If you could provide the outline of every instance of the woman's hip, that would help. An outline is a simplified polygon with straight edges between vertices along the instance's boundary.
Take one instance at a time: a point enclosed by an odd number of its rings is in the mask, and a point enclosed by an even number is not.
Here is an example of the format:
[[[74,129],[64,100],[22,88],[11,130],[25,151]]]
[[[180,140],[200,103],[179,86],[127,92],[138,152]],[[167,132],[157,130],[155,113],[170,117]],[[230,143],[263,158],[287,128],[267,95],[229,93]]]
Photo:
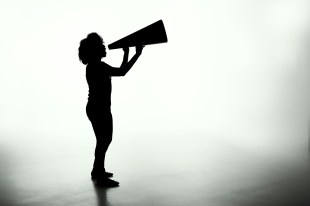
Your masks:
[[[86,113],[88,117],[91,121],[94,120],[103,120],[107,121],[112,120],[112,116],[111,112],[110,107],[106,107],[98,104],[88,103],[87,102],[86,109]]]

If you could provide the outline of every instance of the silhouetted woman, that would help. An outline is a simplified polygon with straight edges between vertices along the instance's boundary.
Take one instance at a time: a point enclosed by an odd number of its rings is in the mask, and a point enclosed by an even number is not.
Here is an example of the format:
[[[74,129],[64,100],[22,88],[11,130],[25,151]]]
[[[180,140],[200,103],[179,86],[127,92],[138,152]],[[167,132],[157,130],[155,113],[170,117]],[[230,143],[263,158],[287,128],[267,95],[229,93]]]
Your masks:
[[[130,70],[141,54],[144,46],[136,46],[136,53],[128,63],[129,48],[123,48],[124,52],[123,61],[120,68],[114,68],[100,60],[107,55],[106,50],[102,37],[95,33],[89,33],[86,39],[81,40],[79,48],[79,58],[82,63],[86,65],[86,77],[89,88],[88,101],[86,108],[87,115],[92,125],[96,138],[95,158],[91,175],[92,179],[96,180],[98,184],[109,187],[118,186],[119,182],[109,179],[113,174],[105,171],[105,158],[106,152],[112,140],[113,126],[112,114],[110,109],[111,101],[111,76],[123,76]]]

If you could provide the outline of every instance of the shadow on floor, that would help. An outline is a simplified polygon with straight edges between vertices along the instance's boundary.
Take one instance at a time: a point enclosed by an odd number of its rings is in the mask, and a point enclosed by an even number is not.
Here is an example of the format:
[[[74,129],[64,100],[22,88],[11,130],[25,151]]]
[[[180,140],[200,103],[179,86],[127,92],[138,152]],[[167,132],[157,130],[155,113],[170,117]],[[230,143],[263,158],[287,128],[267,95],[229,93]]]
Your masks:
[[[108,190],[112,190],[109,188],[105,188],[97,186],[94,182],[93,184],[95,193],[96,193],[97,199],[97,206],[112,206],[108,199],[107,195],[108,191]]]

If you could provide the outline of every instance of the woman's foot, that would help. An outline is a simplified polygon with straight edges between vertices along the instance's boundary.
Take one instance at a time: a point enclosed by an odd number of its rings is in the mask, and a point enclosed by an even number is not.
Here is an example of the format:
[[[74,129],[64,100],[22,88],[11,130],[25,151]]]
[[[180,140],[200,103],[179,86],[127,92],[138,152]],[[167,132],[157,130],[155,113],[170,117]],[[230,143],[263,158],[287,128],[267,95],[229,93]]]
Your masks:
[[[102,175],[105,177],[113,177],[113,173],[107,172],[106,172]]]
[[[96,173],[91,172],[93,173],[91,173],[91,178],[92,180],[96,180],[99,176],[106,177],[113,177],[113,173],[108,172],[104,172],[100,174]]]
[[[117,187],[119,186],[119,182],[116,181],[105,177],[106,178],[98,178],[96,182],[97,185],[101,187]]]

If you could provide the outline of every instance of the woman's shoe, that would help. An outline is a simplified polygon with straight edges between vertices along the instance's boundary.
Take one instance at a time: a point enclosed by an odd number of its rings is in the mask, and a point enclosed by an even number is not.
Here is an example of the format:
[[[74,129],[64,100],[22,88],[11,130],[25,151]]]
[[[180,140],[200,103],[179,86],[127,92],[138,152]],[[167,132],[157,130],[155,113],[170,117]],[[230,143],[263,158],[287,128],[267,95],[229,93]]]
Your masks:
[[[117,187],[119,186],[119,182],[112,180],[108,178],[98,178],[96,182],[96,186],[97,185],[101,187]]]
[[[91,175],[91,179],[94,180],[98,179],[99,176],[106,177],[113,177],[113,173],[107,172],[105,172],[101,174],[100,175],[96,173],[92,173]]]
[[[106,172],[102,175],[105,177],[113,177],[113,173],[107,172]]]

